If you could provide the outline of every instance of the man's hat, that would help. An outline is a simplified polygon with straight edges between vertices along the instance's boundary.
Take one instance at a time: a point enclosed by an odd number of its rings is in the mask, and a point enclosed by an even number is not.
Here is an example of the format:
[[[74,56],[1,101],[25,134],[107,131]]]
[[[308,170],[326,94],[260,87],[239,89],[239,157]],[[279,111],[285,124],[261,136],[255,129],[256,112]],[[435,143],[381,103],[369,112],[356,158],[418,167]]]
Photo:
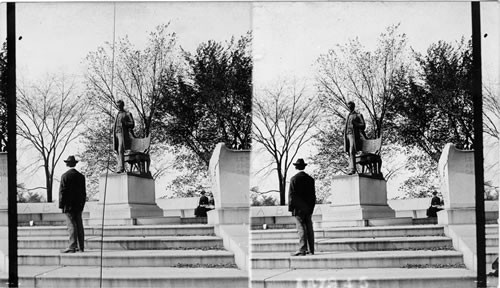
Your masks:
[[[67,160],[64,160],[64,162],[69,163],[78,163],[78,162],[73,155],[69,155],[71,156],[68,156]]]
[[[293,164],[293,165],[298,166],[303,166],[303,167],[307,166],[307,165],[302,158],[300,158],[294,163]]]

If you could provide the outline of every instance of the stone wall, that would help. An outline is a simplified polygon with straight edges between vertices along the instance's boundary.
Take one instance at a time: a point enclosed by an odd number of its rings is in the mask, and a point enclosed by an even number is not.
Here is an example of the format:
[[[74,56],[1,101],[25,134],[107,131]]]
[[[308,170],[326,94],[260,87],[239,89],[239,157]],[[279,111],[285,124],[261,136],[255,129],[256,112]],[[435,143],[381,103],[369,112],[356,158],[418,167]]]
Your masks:
[[[396,213],[396,217],[426,218],[425,212],[430,205],[431,198],[420,198],[417,199],[388,200],[388,204]],[[291,216],[291,214],[288,210],[288,206],[253,206],[250,210],[251,217],[266,217],[287,216]],[[498,201],[485,201],[485,211],[490,212],[498,211],[499,207]],[[330,204],[320,204],[315,206],[315,210],[313,215],[322,215],[326,208]]]

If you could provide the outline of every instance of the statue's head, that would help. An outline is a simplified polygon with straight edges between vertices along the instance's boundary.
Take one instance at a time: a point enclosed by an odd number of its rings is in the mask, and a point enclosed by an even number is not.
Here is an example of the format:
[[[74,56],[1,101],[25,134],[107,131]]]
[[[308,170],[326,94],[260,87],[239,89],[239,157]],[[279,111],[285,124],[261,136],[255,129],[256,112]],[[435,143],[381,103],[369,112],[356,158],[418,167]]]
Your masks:
[[[119,110],[123,110],[124,108],[124,102],[122,100],[118,100],[116,103],[119,109]]]
[[[354,111],[355,107],[355,103],[353,101],[349,101],[347,104],[348,107],[350,112]]]

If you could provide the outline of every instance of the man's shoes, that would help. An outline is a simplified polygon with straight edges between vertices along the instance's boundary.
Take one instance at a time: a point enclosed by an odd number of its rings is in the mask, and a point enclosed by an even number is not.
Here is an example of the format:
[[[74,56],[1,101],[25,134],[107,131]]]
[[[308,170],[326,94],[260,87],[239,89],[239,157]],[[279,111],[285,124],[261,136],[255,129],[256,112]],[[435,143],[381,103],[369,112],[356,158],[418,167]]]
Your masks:
[[[307,251],[306,254],[310,255],[314,255],[314,252],[312,251]]]
[[[123,169],[119,169],[114,172],[118,174],[120,173],[124,173],[126,171]]]
[[[291,256],[304,256],[306,255],[306,251],[299,251],[291,253]]]
[[[61,253],[75,253],[76,251],[76,249],[68,248],[64,250],[61,250]]]
[[[82,252],[83,254],[84,250],[85,249],[80,248],[76,248],[76,250],[74,251],[78,252]]]
[[[351,171],[347,173],[347,175],[351,175],[356,174],[356,170],[351,170]]]

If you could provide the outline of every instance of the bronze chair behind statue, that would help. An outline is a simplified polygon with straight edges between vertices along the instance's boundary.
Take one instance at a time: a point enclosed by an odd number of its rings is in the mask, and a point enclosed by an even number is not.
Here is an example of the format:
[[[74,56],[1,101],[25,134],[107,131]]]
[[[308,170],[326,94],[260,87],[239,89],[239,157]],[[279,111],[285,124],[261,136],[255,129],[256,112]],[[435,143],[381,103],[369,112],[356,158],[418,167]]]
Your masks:
[[[373,176],[382,177],[381,169],[382,161],[380,155],[381,146],[382,140],[381,142],[381,137],[374,139],[362,139],[362,149],[360,154],[356,156],[356,164],[361,165],[362,169],[362,174],[365,174],[365,168]]]
[[[149,152],[150,142],[150,136],[142,138],[131,138],[131,149],[125,151],[124,156],[124,161],[129,164],[130,169],[128,172],[136,173],[141,174],[149,174],[150,160]]]

